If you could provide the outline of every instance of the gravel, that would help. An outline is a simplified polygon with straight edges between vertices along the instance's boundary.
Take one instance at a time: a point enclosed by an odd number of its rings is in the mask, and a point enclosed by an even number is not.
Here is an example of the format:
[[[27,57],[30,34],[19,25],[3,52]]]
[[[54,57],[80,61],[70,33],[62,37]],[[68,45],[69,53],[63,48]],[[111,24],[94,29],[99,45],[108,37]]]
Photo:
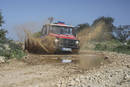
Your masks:
[[[109,59],[110,61],[111,59],[111,64],[108,64],[95,69],[83,71],[85,72],[83,74],[79,74],[73,75],[73,74],[70,76],[66,78],[60,78],[60,79],[57,83],[57,87],[130,87],[130,55],[120,54],[115,53],[111,52],[104,52],[104,53]]]

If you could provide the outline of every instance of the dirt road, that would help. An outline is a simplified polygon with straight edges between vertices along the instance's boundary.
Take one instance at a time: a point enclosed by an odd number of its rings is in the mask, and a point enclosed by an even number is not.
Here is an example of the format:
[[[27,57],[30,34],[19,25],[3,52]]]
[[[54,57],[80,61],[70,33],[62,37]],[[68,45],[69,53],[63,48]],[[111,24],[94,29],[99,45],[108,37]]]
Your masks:
[[[111,63],[109,64],[101,65],[103,66],[93,69],[95,68],[88,70],[84,70],[80,68],[78,60],[71,63],[62,63],[61,60],[56,60],[58,59],[53,58],[53,60],[46,60],[42,55],[41,59],[40,56],[36,55],[29,55],[30,58],[25,58],[25,60],[20,60],[12,59],[8,61],[8,62],[4,64],[0,64],[0,87],[118,87],[130,87],[130,56],[128,55],[114,53],[104,52],[104,53],[111,61]],[[33,61],[31,60],[34,59]]]
[[[68,77],[73,73],[78,73],[80,72],[78,68],[75,63],[65,64],[60,62],[62,61],[58,60],[54,59],[56,58],[46,59],[42,56],[34,55],[29,55],[28,58],[27,58],[23,60],[19,60],[13,59],[8,61],[7,63],[3,64],[0,65],[0,87],[57,87],[56,84],[60,77]]]

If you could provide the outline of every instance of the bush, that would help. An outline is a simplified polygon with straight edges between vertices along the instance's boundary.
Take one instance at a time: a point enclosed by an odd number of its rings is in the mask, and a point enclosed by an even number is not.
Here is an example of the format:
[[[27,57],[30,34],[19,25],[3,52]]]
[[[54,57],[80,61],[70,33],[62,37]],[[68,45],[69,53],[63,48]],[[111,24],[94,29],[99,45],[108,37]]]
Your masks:
[[[95,49],[94,47],[95,50],[106,51],[111,51],[121,53],[130,54],[130,45],[122,45],[124,44],[116,40],[114,40],[110,41],[102,42],[95,44]]]
[[[12,58],[19,58],[17,59],[24,57],[22,56],[26,55],[22,49],[23,48],[19,45],[21,44],[17,44],[14,42],[9,40],[5,43],[1,43],[0,46],[0,56],[3,56],[7,58],[7,59]],[[3,46],[6,44],[8,47]],[[8,43],[7,44],[7,42],[8,42]]]
[[[95,50],[106,50],[106,45],[102,45],[98,43],[98,44],[95,45]]]
[[[113,51],[120,53],[123,53],[130,54],[130,46],[124,45],[120,46],[119,46],[113,49]]]

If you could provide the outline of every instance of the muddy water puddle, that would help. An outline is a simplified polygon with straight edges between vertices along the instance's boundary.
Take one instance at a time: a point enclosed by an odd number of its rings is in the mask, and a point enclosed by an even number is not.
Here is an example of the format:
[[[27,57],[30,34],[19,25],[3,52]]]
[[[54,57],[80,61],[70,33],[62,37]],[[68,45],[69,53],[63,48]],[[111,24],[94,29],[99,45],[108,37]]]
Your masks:
[[[75,56],[65,55],[60,55],[62,56],[58,55],[31,55],[26,58],[24,58],[24,62],[28,63],[27,64],[33,65],[37,65],[52,64],[59,64],[61,65],[64,64],[62,65],[67,64],[75,64],[79,66],[79,67],[83,69],[87,69],[95,67],[99,67],[105,64],[107,64],[111,63],[109,59],[110,58],[106,58],[105,55],[101,54],[95,54],[91,53],[93,54],[87,54]]]
[[[75,61],[75,59],[71,59],[70,56],[67,60],[67,57],[58,57],[60,56],[57,57],[53,56],[55,57],[51,56],[27,56],[29,57],[25,57],[23,60],[25,63],[30,64],[36,65],[39,64],[47,64],[58,63],[62,63],[60,64],[64,63],[62,64],[69,63],[76,63],[80,61],[76,59]]]

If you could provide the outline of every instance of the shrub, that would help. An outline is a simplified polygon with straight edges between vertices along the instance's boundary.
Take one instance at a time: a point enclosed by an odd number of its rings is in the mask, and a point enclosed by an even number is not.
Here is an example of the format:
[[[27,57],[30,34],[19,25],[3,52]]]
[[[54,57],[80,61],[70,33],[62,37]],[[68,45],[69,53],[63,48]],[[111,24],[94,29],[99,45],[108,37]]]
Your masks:
[[[19,45],[21,44],[16,44],[16,43],[10,40],[6,41],[9,43],[2,43],[0,45],[0,56],[3,56],[7,58],[7,59],[12,58],[19,58],[17,59],[24,57],[22,56],[26,55],[22,49],[23,48]],[[3,46],[6,44],[10,47],[7,47],[10,49],[8,49],[5,47]]]
[[[120,53],[123,53],[130,54],[130,46],[124,45],[120,46],[119,46],[113,49],[113,51]]]
[[[114,40],[110,41],[102,42],[95,44],[95,49],[94,47],[95,50],[106,51],[111,51],[121,53],[130,54],[130,45],[123,45],[123,43],[122,43],[117,40]]]
[[[95,50],[106,50],[106,45],[102,45],[98,43],[98,44],[95,45]]]
[[[128,40],[127,44],[130,45],[130,40]]]

